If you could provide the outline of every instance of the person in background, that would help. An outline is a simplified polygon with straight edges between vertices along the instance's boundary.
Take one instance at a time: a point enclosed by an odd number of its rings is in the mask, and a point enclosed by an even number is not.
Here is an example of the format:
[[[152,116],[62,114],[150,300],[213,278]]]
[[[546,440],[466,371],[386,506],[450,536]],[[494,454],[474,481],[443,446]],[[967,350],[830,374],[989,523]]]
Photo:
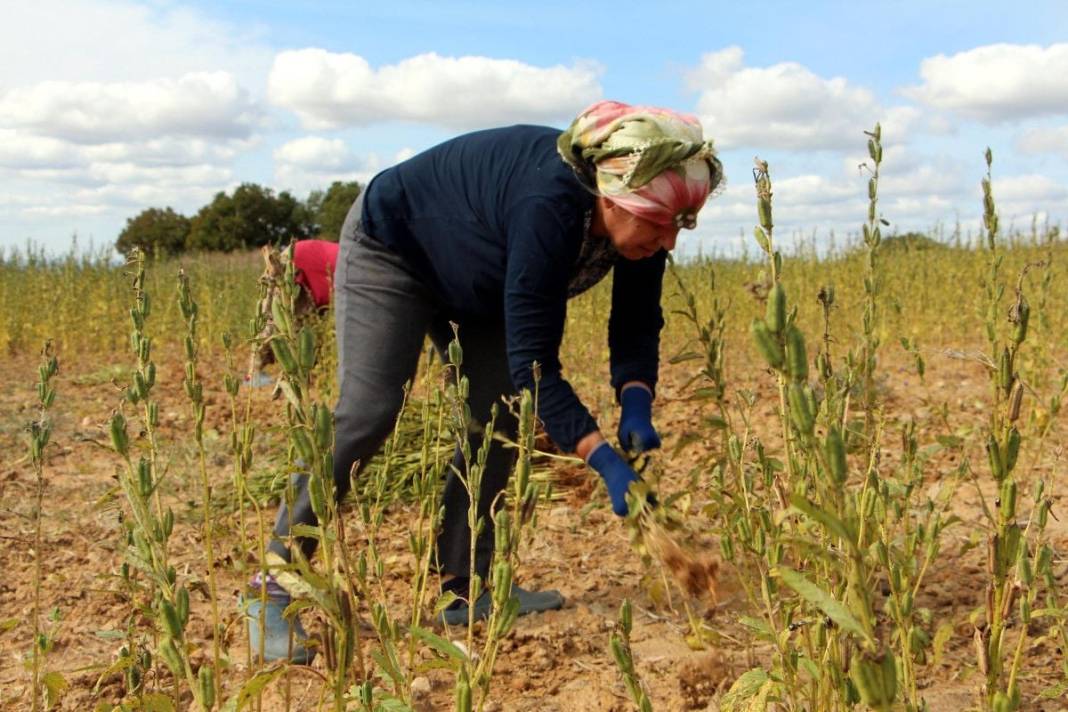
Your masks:
[[[295,280],[300,288],[294,308],[295,317],[302,319],[313,311],[325,312],[331,302],[335,270],[339,249],[339,244],[325,240],[299,240],[292,245],[292,258],[295,269]],[[264,371],[265,367],[275,361],[270,341],[276,331],[271,310],[271,304],[278,294],[280,282],[285,272],[282,255],[271,246],[263,246],[262,251],[265,267],[259,282],[266,287],[264,295],[256,307],[265,325],[256,338],[245,380],[252,387],[270,386],[274,381]]]
[[[657,382],[659,337],[663,322],[660,300],[664,265],[681,229],[695,228],[698,211],[722,180],[722,166],[696,118],[660,108],[601,101],[582,112],[567,130],[521,125],[474,132],[449,140],[378,174],[350,210],[342,232],[335,286],[339,397],[335,412],[334,488],[339,499],[349,491],[355,463],[367,463],[390,432],[402,403],[404,384],[412,378],[427,334],[442,353],[453,335],[449,323],[457,323],[473,423],[487,423],[492,405],[522,389],[534,389],[533,363],[540,364],[538,413],[549,436],[561,451],[577,453],[604,481],[614,514],[625,516],[627,487],[639,477],[604,435],[565,377],[559,355],[568,301],[613,272],[612,303],[608,326],[610,380],[621,409],[618,438],[625,451],[659,448],[661,439],[651,420]],[[265,620],[264,658],[307,662],[311,657],[300,621],[286,622],[282,613],[291,600],[286,583],[295,546],[310,558],[316,541],[291,535],[294,524],[316,524],[302,476],[293,505],[280,507],[266,562],[271,574],[251,581],[252,591],[268,591],[265,611],[257,599],[248,609],[253,650],[260,646],[259,616]],[[470,590],[469,497],[459,477],[451,473],[444,485],[444,513],[435,548],[443,588],[460,596],[442,615],[446,624],[466,624],[470,605],[477,619],[489,615],[490,597],[485,590]],[[492,444],[477,508],[486,525],[476,540],[475,569],[486,581],[493,550],[492,504],[507,483],[515,452]],[[531,590],[512,584],[522,614],[562,607],[564,599],[557,591]],[[518,424],[503,407],[494,426],[514,441]],[[476,452],[484,436],[472,431],[469,445]],[[462,473],[465,463],[458,449],[453,465]],[[289,651],[291,625],[295,643]]]

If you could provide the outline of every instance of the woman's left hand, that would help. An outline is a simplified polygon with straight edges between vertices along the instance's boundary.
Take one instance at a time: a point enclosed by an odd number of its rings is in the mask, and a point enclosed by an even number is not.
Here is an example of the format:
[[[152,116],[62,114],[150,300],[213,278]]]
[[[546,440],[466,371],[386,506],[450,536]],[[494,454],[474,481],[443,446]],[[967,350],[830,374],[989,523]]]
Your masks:
[[[622,449],[628,452],[637,453],[659,448],[662,441],[651,421],[652,392],[643,384],[634,383],[623,388],[620,395],[621,413],[618,435]]]

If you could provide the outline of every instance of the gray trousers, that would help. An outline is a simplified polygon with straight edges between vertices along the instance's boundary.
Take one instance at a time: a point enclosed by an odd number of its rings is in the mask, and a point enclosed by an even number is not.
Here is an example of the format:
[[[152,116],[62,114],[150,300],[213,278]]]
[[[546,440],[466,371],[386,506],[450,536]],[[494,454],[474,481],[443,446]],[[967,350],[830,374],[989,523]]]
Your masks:
[[[427,334],[442,355],[453,335],[448,320],[441,315],[439,302],[401,258],[362,232],[359,222],[362,199],[358,199],[350,211],[343,227],[335,280],[335,306],[339,395],[335,411],[334,487],[339,500],[349,492],[351,481],[390,436],[403,401],[403,386],[414,376]],[[480,426],[488,421],[492,405],[514,392],[507,365],[503,323],[460,323],[459,335],[464,355],[462,370],[469,380],[469,405],[473,424]],[[460,479],[450,472],[443,487],[444,517],[437,540],[438,562],[442,573],[466,576],[470,571],[470,532],[467,522],[469,497]],[[515,453],[494,442],[488,457],[478,509],[486,524],[476,544],[476,571],[487,577],[494,543],[491,504],[507,484]],[[292,524],[317,524],[309,499],[306,476],[296,476],[296,495],[291,509],[283,503],[278,512],[270,550],[291,561],[287,543]],[[516,419],[501,406],[494,428],[514,439],[517,429]],[[306,558],[312,556],[317,545],[314,539],[296,538]],[[477,452],[483,440],[480,433],[469,434],[471,453]],[[452,463],[462,472],[464,460],[458,447]]]

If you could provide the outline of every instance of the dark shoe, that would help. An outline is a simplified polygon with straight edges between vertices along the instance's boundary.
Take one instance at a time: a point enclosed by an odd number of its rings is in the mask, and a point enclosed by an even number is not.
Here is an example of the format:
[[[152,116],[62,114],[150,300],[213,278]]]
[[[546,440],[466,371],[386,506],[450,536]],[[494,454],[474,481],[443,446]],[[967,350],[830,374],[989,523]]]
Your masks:
[[[302,665],[310,664],[316,653],[304,646],[308,637],[298,617],[293,617],[291,622],[286,620],[282,613],[291,601],[291,597],[269,596],[266,600],[266,604],[259,598],[251,598],[247,604],[246,613],[248,624],[250,645],[254,657],[258,658],[260,653],[261,613],[263,618],[262,630],[264,634],[263,647],[263,662],[283,660]],[[290,633],[292,629],[292,646],[290,646]]]
[[[561,609],[564,603],[564,597],[556,590],[538,591],[528,591],[513,583],[510,594],[518,598],[519,604],[518,615],[522,616],[530,613]],[[449,625],[467,625],[469,618],[469,608],[465,601],[459,600],[452,605],[456,606],[442,612],[442,621]],[[492,606],[490,592],[484,591],[474,603],[474,620],[481,620],[488,617]]]

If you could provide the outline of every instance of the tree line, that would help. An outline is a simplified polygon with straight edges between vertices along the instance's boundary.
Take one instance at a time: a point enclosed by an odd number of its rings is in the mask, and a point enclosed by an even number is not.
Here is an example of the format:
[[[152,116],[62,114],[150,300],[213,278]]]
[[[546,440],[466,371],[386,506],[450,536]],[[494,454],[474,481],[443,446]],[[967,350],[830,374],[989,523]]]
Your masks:
[[[136,246],[150,255],[167,256],[189,251],[229,251],[314,237],[337,241],[347,212],[362,189],[359,183],[334,181],[327,190],[314,190],[304,202],[285,191],[276,194],[269,188],[252,183],[242,183],[230,193],[220,192],[191,218],[169,208],[149,208],[126,220],[126,225],[116,240],[116,249],[125,256]]]

